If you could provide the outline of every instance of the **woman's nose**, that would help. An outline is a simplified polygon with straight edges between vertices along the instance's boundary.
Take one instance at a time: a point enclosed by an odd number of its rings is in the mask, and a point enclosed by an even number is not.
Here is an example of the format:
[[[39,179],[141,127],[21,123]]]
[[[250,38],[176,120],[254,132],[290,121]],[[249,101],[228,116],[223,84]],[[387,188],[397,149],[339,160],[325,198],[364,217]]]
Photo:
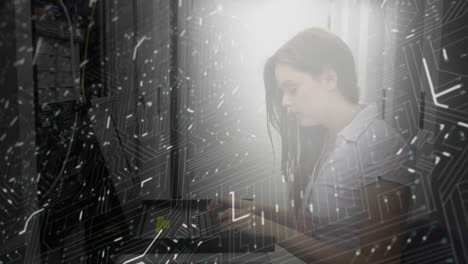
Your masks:
[[[291,102],[288,96],[287,95],[283,95],[281,104],[282,104],[283,107],[289,108],[291,106]]]

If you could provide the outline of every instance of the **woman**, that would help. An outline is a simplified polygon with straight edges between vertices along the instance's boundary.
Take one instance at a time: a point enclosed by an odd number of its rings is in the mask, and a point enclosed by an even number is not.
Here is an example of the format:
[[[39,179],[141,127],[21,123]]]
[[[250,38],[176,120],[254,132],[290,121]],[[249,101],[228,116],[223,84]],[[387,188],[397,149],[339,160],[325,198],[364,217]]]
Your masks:
[[[290,184],[291,202],[289,208],[281,209],[245,201],[233,203],[228,199],[220,199],[210,204],[212,211],[216,207],[224,210],[219,216],[223,229],[234,229],[244,233],[252,233],[275,237],[278,244],[307,263],[367,263],[385,260],[398,263],[405,240],[406,216],[410,206],[410,192],[407,186],[413,179],[402,171],[402,165],[408,158],[408,151],[401,137],[381,120],[375,103],[362,108],[358,103],[359,93],[352,54],[349,48],[341,39],[330,32],[319,28],[310,28],[298,34],[277,51],[266,63],[264,71],[268,122],[281,136],[281,169]]]

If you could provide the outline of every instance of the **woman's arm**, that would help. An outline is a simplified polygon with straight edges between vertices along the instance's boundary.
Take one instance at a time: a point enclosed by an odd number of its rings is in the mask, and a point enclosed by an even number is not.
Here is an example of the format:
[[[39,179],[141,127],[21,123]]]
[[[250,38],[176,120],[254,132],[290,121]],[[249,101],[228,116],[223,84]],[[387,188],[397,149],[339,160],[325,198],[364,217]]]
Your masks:
[[[291,209],[281,208],[274,206],[268,205],[246,200],[235,200],[234,207],[230,198],[220,198],[211,200],[209,206],[209,210],[212,215],[225,210],[228,208],[233,208],[241,210],[246,212],[250,212],[260,217],[264,216],[263,217],[267,219],[294,229],[294,222],[293,213]]]
[[[307,263],[372,263],[386,260],[386,263],[399,263],[402,248],[405,242],[405,236],[406,230],[405,221],[405,217],[407,213],[410,199],[408,188],[399,184],[388,182],[380,182],[382,183],[369,185],[362,189],[366,199],[368,211],[368,220],[361,224],[360,235],[361,248],[358,250],[344,249],[322,242],[307,235],[290,230],[279,232],[283,237],[278,237],[278,244]],[[295,232],[293,237],[288,237],[284,234]]]
[[[231,216],[230,209],[226,210],[222,225],[226,229],[236,229],[242,232],[247,232],[259,235],[275,236],[278,244],[302,260],[307,263],[372,263],[384,260],[388,263],[399,263],[402,247],[404,245],[406,229],[404,220],[407,213],[410,199],[408,188],[399,184],[383,181],[379,183],[369,185],[363,188],[368,214],[367,220],[362,223],[360,230],[360,243],[362,247],[358,250],[341,248],[331,244],[320,241],[308,235],[301,233],[283,225],[255,217],[248,219],[254,228],[246,228],[247,223],[240,221],[236,223],[230,222]],[[240,216],[243,212],[237,212]]]
[[[276,206],[267,205],[263,204],[253,203],[252,205],[253,213],[261,217],[263,211],[263,216],[267,219],[290,228],[295,228],[294,223],[295,223],[294,218],[294,214],[293,210],[286,208],[280,208],[276,209]]]

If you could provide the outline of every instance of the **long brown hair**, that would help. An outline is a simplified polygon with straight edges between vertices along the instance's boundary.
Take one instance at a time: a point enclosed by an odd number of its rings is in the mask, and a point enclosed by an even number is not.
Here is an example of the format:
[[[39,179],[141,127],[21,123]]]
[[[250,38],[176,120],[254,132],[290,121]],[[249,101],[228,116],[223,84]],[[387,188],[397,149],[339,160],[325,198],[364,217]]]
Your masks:
[[[285,108],[281,105],[282,91],[277,85],[275,74],[275,66],[280,63],[287,64],[298,70],[306,73],[315,78],[321,74],[324,67],[330,67],[336,71],[338,80],[337,87],[341,94],[349,101],[357,104],[359,100],[359,91],[354,61],[351,50],[342,39],[327,30],[319,28],[309,28],[299,33],[286,43],[272,56],[267,61],[264,68],[264,79],[265,89],[268,133],[273,146],[272,129],[279,134],[281,143],[281,171],[286,179],[295,178],[290,190],[291,198],[297,201],[299,193],[306,184],[306,175],[311,172],[311,169],[320,155],[320,150],[325,143],[323,137],[327,132],[325,127],[319,126],[304,128],[299,127],[298,123],[293,115],[288,115]]]

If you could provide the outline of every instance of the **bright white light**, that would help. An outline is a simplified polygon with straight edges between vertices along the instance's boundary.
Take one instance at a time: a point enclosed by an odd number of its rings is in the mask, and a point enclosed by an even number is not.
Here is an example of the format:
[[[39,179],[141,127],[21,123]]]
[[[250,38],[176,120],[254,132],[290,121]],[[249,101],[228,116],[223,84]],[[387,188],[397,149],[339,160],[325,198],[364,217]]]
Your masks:
[[[277,0],[273,1],[232,1],[230,10],[234,12],[244,30],[241,30],[242,34],[238,36],[240,43],[247,41],[251,42],[249,54],[254,55],[254,57],[249,57],[249,62],[258,64],[265,61],[266,57],[271,55],[283,44],[299,32],[309,27],[326,27],[328,11],[328,1],[322,1],[298,0],[296,1],[284,0]]]
[[[232,32],[231,39],[236,40],[240,47],[233,54],[234,57],[239,52],[244,59],[239,68],[242,72],[242,76],[248,81],[250,87],[241,87],[240,90],[244,90],[248,95],[246,99],[250,104],[259,106],[257,108],[258,115],[262,117],[265,115],[263,79],[263,68],[267,58],[274,54],[279,48],[295,35],[306,28],[313,27],[321,27],[326,28],[326,23],[329,10],[329,1],[322,1],[300,0],[293,1],[289,0],[269,0],[267,1],[228,1],[223,4],[223,9],[222,13],[223,19],[232,19],[224,32]]]

